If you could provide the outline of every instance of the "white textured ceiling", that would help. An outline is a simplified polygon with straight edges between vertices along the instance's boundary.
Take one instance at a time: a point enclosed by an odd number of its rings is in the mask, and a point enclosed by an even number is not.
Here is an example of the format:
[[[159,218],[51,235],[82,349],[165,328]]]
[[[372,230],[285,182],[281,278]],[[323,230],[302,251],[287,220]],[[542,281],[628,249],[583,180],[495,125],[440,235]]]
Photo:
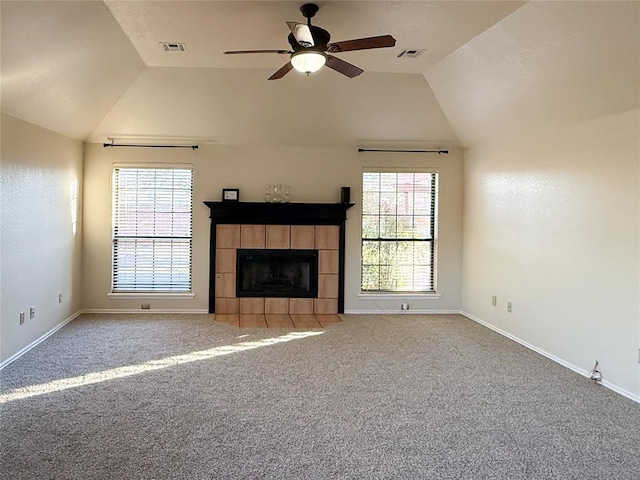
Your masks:
[[[287,57],[275,54],[232,56],[222,54],[227,50],[268,49],[290,49],[287,39],[289,32],[286,21],[305,22],[299,8],[303,1],[168,1],[135,1],[105,0],[107,5],[138,52],[148,66],[232,68],[263,68],[275,70],[287,61]],[[329,31],[332,42],[388,34],[392,34],[397,41],[395,48],[344,53],[335,55],[370,72],[422,73],[429,66],[440,60],[518,8],[523,2],[509,1],[479,2],[441,1],[334,1],[316,3],[320,8],[311,23]],[[160,45],[162,41],[187,43],[187,54],[164,52]],[[401,49],[426,49],[425,53],[416,59],[396,58]]]
[[[2,0],[2,111],[76,139],[101,142],[117,136],[200,137],[223,143],[298,145],[373,143],[456,144],[456,138],[421,72],[520,7],[523,2],[460,2],[432,1],[412,2],[344,1],[318,2],[320,10],[312,22],[330,31],[334,41],[386,34],[396,37],[397,47],[339,55],[365,69],[364,75],[350,80],[329,69],[307,79],[293,72],[277,82],[265,79],[288,60],[284,55],[224,56],[223,51],[233,49],[288,48],[286,20],[303,21],[299,8],[302,1],[93,1],[28,2]],[[185,42],[187,53],[164,52],[160,42]],[[427,49],[418,59],[396,58],[401,48]]]
[[[531,2],[455,52],[429,70],[426,76],[455,131],[466,147],[491,142],[503,142],[524,132],[529,136],[565,124],[577,123],[640,108],[640,2]]]
[[[86,138],[96,125],[113,106],[144,68],[144,64],[106,7],[102,2],[81,2],[1,1],[0,5],[1,23],[1,104],[3,112],[76,139]]]
[[[406,145],[472,145],[488,138],[500,139],[518,129],[551,126],[555,122],[576,120],[639,107],[640,2],[570,1],[334,1],[318,2],[320,9],[312,23],[330,31],[333,41],[387,34],[397,38],[397,47],[336,55],[363,68],[366,73],[351,80],[327,68],[309,77],[292,72],[276,82],[265,80],[288,59],[280,54],[225,56],[222,51],[236,49],[288,49],[286,20],[301,21],[300,1],[145,1],[90,0],[43,2],[0,0],[2,111],[73,138],[98,142],[121,136],[209,139],[219,144],[310,145],[381,144]],[[160,42],[185,42],[187,53],[163,52]],[[418,59],[396,58],[404,48],[427,50]]]

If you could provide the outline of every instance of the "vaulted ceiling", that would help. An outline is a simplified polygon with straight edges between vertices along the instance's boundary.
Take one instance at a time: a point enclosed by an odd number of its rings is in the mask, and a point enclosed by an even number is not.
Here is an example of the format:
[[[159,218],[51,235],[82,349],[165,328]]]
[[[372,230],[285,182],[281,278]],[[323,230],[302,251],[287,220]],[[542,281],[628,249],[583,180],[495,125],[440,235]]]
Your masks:
[[[226,56],[224,50],[247,49],[288,49],[286,21],[304,21],[299,11],[302,1],[67,1],[0,1],[1,26],[2,111],[73,138],[101,143],[109,138],[188,138],[220,144],[274,145],[368,145],[438,146],[473,145],[487,136],[497,137],[514,128],[543,128],[554,121],[577,120],[640,108],[640,2],[394,1],[317,1],[320,9],[312,22],[330,31],[333,42],[390,33],[398,40],[393,48],[337,54],[366,71],[352,80],[326,68],[308,77],[294,72],[275,82],[266,79],[287,61],[286,55],[266,54]],[[161,42],[186,43],[186,52],[165,52]],[[425,49],[417,58],[397,57],[403,49]]]

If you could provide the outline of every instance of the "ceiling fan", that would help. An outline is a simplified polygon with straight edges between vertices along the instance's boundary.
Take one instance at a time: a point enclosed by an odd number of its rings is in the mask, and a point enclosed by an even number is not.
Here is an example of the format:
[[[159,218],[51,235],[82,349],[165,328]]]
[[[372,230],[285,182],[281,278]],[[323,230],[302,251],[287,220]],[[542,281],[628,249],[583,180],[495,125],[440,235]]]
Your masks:
[[[390,35],[386,35],[329,43],[330,35],[328,31],[311,24],[311,18],[315,16],[319,8],[316,4],[308,3],[300,7],[301,14],[307,19],[307,23],[286,22],[292,32],[287,37],[292,50],[247,50],[225,51],[224,54],[239,54],[272,53],[290,55],[290,61],[269,77],[269,80],[280,79],[292,69],[308,74],[320,70],[324,65],[350,78],[360,75],[364,71],[356,66],[336,57],[330,54],[359,50],[391,47],[395,46],[396,40]]]

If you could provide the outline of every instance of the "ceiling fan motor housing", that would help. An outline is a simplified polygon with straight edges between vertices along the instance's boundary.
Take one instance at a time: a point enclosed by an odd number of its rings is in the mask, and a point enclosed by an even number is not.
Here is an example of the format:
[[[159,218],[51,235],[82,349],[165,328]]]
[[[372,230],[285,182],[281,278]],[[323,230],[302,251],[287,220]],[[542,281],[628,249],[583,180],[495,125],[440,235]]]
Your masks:
[[[308,4],[303,4],[300,8],[300,10],[303,16],[308,19],[312,18],[316,14],[319,9],[319,8],[316,4],[310,3],[306,3]]]

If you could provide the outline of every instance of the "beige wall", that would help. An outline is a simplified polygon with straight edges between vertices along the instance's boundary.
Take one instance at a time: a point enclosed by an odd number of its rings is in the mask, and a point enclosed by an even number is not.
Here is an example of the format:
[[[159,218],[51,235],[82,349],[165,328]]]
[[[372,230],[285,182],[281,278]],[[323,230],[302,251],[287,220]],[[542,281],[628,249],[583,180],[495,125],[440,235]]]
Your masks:
[[[597,358],[605,380],[635,395],[640,395],[640,370],[638,350],[640,336],[639,159],[640,111],[636,110],[568,126],[494,147],[471,149],[465,156],[465,170],[463,304],[465,311],[585,371],[590,371]],[[498,307],[491,307],[491,295],[498,295]],[[513,302],[513,313],[506,313],[506,302]]]
[[[604,379],[611,386],[640,400],[640,366],[637,353],[640,346],[639,235],[639,158],[640,60],[640,2],[528,2],[498,24],[482,33],[429,69],[425,76],[461,143],[466,146],[464,184],[463,308],[466,312],[583,373],[591,370],[596,359],[600,361]],[[491,295],[498,295],[498,307],[491,307]],[[506,302],[513,302],[513,314],[506,313]]]
[[[1,278],[0,361],[4,361],[66,320],[81,309],[81,249],[82,143],[3,114],[1,129],[2,142],[1,189],[1,254],[0,258]],[[19,324],[19,312],[25,312],[26,320],[23,326]],[[29,319],[29,307],[35,307],[35,318]],[[63,303],[58,303],[58,293],[63,295]]]
[[[341,186],[352,186],[352,201],[357,205],[349,210],[346,231],[346,269],[345,310],[350,311],[400,310],[400,300],[368,300],[359,298],[360,238],[360,216],[361,173],[364,166],[391,166],[438,167],[441,172],[440,199],[440,239],[438,284],[441,298],[428,300],[411,299],[411,310],[460,310],[461,254],[462,153],[454,150],[449,156],[358,154],[355,148],[273,147],[241,147],[202,145],[199,150],[103,148],[100,144],[85,144],[85,173],[83,270],[85,275],[83,298],[85,309],[140,309],[140,303],[150,303],[152,309],[171,310],[206,310],[208,306],[209,210],[202,202],[220,200],[222,187],[239,187],[241,201],[264,201],[264,187],[268,182],[292,185],[292,202],[339,202]],[[111,173],[113,164],[122,162],[192,163],[194,168],[193,273],[193,289],[196,297],[190,299],[126,299],[109,297],[111,268]]]

